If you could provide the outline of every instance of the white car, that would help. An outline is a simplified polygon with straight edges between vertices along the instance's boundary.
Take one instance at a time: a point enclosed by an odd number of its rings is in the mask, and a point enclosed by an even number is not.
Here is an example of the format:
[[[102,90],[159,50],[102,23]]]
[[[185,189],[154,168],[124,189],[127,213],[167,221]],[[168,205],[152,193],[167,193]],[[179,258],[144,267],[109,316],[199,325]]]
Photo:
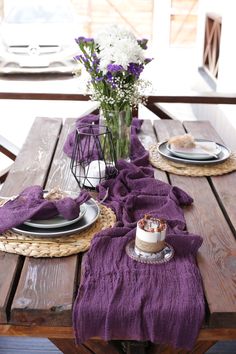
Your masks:
[[[78,46],[75,42],[75,38],[82,35],[83,27],[75,13],[71,7],[70,1],[28,1],[21,1],[17,0],[12,8],[7,13],[0,26],[0,74],[29,73],[72,73],[75,65],[74,57],[78,52]]]

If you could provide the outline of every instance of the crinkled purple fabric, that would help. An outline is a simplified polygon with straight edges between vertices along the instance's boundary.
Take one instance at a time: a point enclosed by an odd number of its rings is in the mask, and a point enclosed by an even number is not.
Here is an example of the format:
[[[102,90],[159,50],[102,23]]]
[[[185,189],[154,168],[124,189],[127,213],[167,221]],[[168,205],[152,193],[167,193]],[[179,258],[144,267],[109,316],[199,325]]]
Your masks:
[[[0,208],[0,233],[4,232],[9,229],[13,227],[17,226],[29,219],[49,219],[59,214],[63,216],[66,219],[71,220],[75,218],[79,215],[80,211],[80,205],[90,199],[90,195],[86,191],[82,191],[77,198],[66,197],[59,200],[50,200],[44,199],[43,194],[44,194],[43,189],[41,186],[36,185],[28,187],[21,192],[17,198],[11,201],[7,202],[4,206]]]
[[[87,140],[83,134],[84,133],[88,133],[89,132],[88,125],[93,123],[93,130],[98,133],[99,127],[99,116],[91,114],[84,117],[83,117],[76,122],[75,130],[71,132],[68,136],[64,145],[63,150],[69,157],[73,157],[73,151],[75,143],[76,133],[76,129],[80,129],[78,130],[83,133],[81,134],[80,133],[81,145],[81,150],[83,150],[83,159],[85,159],[89,156],[89,159],[97,160],[100,158],[99,153],[95,148],[94,150],[94,143],[93,139],[88,145],[88,138]]]
[[[133,122],[131,139],[133,149],[131,163],[121,160],[117,164],[119,173],[116,178],[104,181],[98,188],[99,198],[103,199],[108,187],[109,193],[105,203],[114,210],[118,221],[115,227],[101,231],[95,235],[90,248],[83,263],[83,276],[73,309],[73,324],[77,342],[82,343],[91,337],[99,336],[105,340],[119,339],[142,340],[172,345],[173,347],[191,350],[198,335],[204,316],[205,308],[201,277],[196,261],[196,254],[202,243],[202,237],[188,233],[182,207],[190,205],[193,201],[189,195],[179,188],[154,179],[154,173],[148,162],[148,154],[140,143],[136,134],[142,124],[136,118]],[[154,216],[166,219],[168,224],[167,235],[167,241],[175,248],[175,256],[171,261],[161,264],[145,264],[134,261],[126,253],[125,248],[128,242],[135,238],[137,220],[141,219],[146,213]],[[85,116],[82,121],[87,121]]]

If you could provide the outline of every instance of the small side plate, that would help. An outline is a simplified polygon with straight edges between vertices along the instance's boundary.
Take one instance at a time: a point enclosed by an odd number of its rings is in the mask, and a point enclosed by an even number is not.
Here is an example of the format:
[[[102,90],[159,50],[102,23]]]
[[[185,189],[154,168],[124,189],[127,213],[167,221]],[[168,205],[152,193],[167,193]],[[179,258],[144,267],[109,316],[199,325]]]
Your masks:
[[[100,209],[96,201],[92,198],[85,203],[86,207],[86,211],[83,217],[78,221],[70,225],[58,228],[50,228],[52,229],[44,228],[38,228],[22,224],[17,227],[12,228],[13,231],[17,233],[32,236],[45,238],[43,237],[62,237],[71,235],[76,234],[87,228],[93,224],[98,218],[100,214]]]
[[[158,147],[158,151],[160,155],[166,158],[175,162],[181,163],[194,164],[200,165],[207,164],[215,164],[220,163],[228,159],[231,153],[230,149],[225,146],[225,145],[218,143],[216,143],[220,146],[221,150],[217,158],[213,158],[205,160],[192,159],[180,157],[173,155],[173,153],[168,150],[167,147],[168,141],[163,141],[165,142],[160,143]]]
[[[215,143],[216,148],[215,149],[213,154],[205,152],[195,152],[193,151],[189,152],[186,148],[186,151],[179,151],[174,149],[167,143],[166,147],[172,154],[178,157],[195,160],[206,160],[218,158],[219,155],[221,151],[221,147],[219,144]],[[200,139],[196,139],[196,142],[211,142],[209,141],[208,141]]]
[[[41,228],[51,229],[54,228],[58,228],[73,224],[81,219],[84,215],[86,211],[86,207],[83,203],[80,207],[80,213],[78,217],[74,219],[70,220],[65,219],[62,215],[58,215],[53,218],[49,219],[41,220],[33,220],[31,219],[24,222],[24,224],[32,227]]]

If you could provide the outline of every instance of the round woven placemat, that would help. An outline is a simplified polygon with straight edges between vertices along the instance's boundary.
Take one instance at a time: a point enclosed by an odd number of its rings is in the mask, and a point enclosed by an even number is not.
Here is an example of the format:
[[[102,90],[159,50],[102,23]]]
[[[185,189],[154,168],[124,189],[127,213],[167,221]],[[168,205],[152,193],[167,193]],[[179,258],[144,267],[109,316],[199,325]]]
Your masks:
[[[34,257],[62,257],[67,256],[88,250],[92,239],[96,233],[102,230],[113,226],[116,221],[116,217],[113,211],[103,205],[99,204],[101,212],[95,223],[88,228],[77,234],[55,238],[40,238],[32,236],[25,236],[25,235],[16,233],[10,230],[0,235],[0,250],[5,252]]]
[[[236,154],[232,152],[228,159],[223,162],[214,164],[206,164],[198,165],[179,163],[169,160],[161,156],[158,151],[158,145],[157,144],[149,146],[149,159],[151,164],[155,167],[164,171],[179,175],[192,176],[213,176],[222,175],[236,170]]]

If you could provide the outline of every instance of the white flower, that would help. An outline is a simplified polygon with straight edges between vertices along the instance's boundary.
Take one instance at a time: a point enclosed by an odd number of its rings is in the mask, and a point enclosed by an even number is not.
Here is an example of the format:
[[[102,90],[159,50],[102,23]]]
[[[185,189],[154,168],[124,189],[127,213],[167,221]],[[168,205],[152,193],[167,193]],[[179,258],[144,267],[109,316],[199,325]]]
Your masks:
[[[136,39],[132,32],[128,31],[127,29],[123,27],[118,27],[117,25],[113,25],[111,26],[107,26],[101,31],[98,34],[95,38],[95,43],[97,43],[100,49],[103,49],[108,47],[112,45],[118,40],[124,38],[129,38],[135,41],[136,41]]]
[[[108,64],[112,64],[121,65],[126,71],[129,63],[135,63],[140,64],[144,63],[144,53],[143,49],[139,45],[135,37],[132,33],[125,29],[121,29],[114,25],[109,30],[105,30],[98,35],[95,39],[95,43],[99,49],[98,57],[100,60],[100,64],[99,66],[104,75],[107,71]]]

